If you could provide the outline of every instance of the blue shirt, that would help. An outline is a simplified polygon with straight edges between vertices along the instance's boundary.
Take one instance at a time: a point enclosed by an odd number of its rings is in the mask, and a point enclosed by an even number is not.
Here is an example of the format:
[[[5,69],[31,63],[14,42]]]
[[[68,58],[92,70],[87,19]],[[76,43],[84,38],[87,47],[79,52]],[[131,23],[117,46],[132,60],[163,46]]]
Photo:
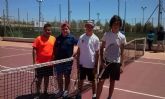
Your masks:
[[[154,40],[155,34],[153,32],[149,32],[147,35],[147,39],[150,40]]]
[[[54,45],[55,53],[55,60],[57,60],[71,57],[73,55],[74,45],[76,45],[78,41],[77,40],[73,35],[69,34],[66,36],[64,37],[62,34],[60,35],[56,38],[55,47]]]

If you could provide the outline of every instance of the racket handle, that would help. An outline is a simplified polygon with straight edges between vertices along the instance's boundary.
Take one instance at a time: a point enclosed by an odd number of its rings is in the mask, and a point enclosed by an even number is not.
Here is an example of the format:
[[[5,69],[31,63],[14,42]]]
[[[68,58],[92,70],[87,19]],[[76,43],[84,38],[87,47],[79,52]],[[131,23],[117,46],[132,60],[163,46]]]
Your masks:
[[[105,69],[106,68],[103,68],[100,73],[98,77],[100,79],[101,78],[103,73],[104,73]]]

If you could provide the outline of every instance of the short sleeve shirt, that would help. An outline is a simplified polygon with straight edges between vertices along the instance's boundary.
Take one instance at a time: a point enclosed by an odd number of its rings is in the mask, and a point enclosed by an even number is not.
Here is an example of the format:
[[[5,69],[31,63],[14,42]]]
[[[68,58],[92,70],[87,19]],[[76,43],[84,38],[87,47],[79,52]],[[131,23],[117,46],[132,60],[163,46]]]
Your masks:
[[[157,34],[157,40],[159,41],[163,41],[164,39],[165,32],[163,31],[159,31]]]
[[[100,45],[99,38],[94,34],[91,35],[93,36],[87,36],[85,32],[84,34],[80,36],[78,43],[78,47],[80,48],[80,63],[83,67],[88,68],[94,68],[95,58],[96,51],[99,51]]]
[[[32,46],[36,49],[36,63],[40,63],[47,62],[52,60],[53,47],[56,40],[55,37],[51,36],[48,37],[50,38],[47,38],[42,35],[40,36],[38,36],[34,41]]]
[[[103,57],[108,61],[111,62],[115,62],[120,63],[120,54],[121,52],[120,45],[123,44],[125,45],[126,43],[126,39],[124,35],[120,32],[117,33],[108,32],[104,33],[104,34],[102,38],[102,41],[106,42],[105,43],[105,50],[109,47],[110,46],[114,46],[110,48],[113,48],[109,50],[112,50],[107,53],[106,51],[104,51]]]
[[[71,57],[73,54],[75,44],[76,46],[77,44],[77,40],[74,36],[70,34],[64,37],[64,36],[61,35],[63,34],[59,35],[56,39],[56,42],[54,48],[56,50],[55,59],[56,60],[67,58]]]
[[[155,35],[153,32],[149,32],[147,35],[147,39],[150,40],[152,40],[153,42]]]

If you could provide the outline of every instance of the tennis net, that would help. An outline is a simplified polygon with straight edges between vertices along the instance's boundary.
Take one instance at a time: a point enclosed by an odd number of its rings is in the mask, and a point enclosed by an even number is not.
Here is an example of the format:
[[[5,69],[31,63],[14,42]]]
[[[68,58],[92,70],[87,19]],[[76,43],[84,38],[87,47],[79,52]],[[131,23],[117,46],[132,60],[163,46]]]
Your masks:
[[[71,80],[69,87],[69,94],[73,94],[74,93],[76,89],[74,87],[74,82],[76,81],[77,77],[77,68],[76,61],[74,61],[73,60],[75,59],[72,56],[71,58],[67,58],[65,59],[48,62],[44,63],[31,65],[23,66],[15,68],[5,68],[0,71],[0,99],[32,99],[38,94],[34,93],[36,92],[36,87],[35,82],[36,78],[35,73],[35,69],[38,68],[47,66],[51,65],[60,64],[71,61],[73,61],[73,66],[72,65]],[[39,99],[53,99],[57,96],[54,95],[58,93],[55,92],[58,92],[58,88],[56,75],[57,74],[53,73],[54,75],[49,77],[48,93],[48,97],[41,94],[40,97],[43,97]],[[44,88],[42,82],[41,87],[42,85],[41,90],[40,92],[43,93]],[[46,97],[48,98],[45,98]]]
[[[128,42],[125,46],[124,57],[126,65],[127,64],[139,58],[144,55],[146,46],[146,38],[145,37],[143,38],[137,38]]]

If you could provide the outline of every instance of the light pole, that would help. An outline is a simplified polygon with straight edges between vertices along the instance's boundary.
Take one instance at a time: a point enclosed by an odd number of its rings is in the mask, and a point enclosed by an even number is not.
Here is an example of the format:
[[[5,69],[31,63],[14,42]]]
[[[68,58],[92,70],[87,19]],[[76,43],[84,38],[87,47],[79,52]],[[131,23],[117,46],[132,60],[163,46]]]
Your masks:
[[[70,0],[68,0],[68,24],[70,24],[71,15],[70,4]]]
[[[120,0],[118,0],[118,16],[120,16]]]
[[[99,18],[100,14],[100,13],[97,13],[97,17],[98,23],[100,20]]]
[[[6,20],[8,24],[9,18],[9,11],[8,7],[9,9],[8,4],[8,0],[5,0],[6,13]]]
[[[59,4],[59,19],[61,25],[61,4]]]
[[[91,20],[90,15],[90,0],[89,3],[89,22]]]
[[[37,1],[39,4],[39,31],[40,33],[40,28],[41,16],[42,12],[41,14],[41,5],[44,0],[37,0]]]
[[[144,25],[144,11],[147,7],[146,6],[142,6],[141,9],[143,10],[143,14],[142,25]]]
[[[123,25],[124,27],[123,28],[125,33],[125,29],[126,19],[126,12],[127,8],[126,10],[127,6],[126,3],[127,5],[126,1],[127,0],[125,0],[125,4],[124,17],[124,21]]]

